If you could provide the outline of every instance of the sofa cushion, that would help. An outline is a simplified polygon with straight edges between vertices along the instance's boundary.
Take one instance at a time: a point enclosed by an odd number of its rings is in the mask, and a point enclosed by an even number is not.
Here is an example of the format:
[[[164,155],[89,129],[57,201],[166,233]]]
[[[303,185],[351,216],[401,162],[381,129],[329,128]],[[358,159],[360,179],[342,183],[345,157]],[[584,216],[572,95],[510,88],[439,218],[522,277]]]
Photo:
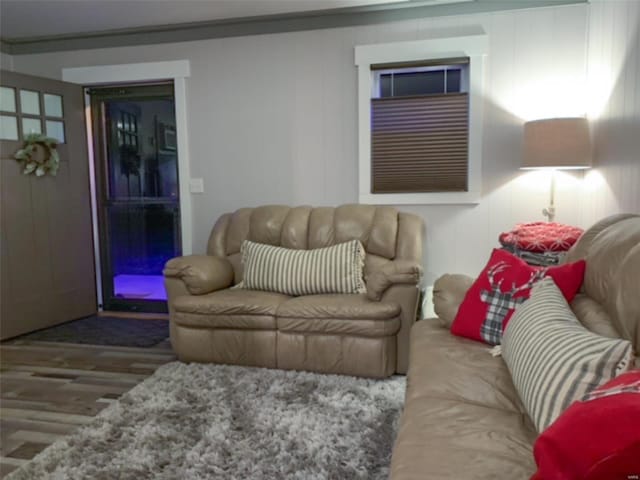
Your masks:
[[[400,313],[400,306],[392,302],[381,302],[369,300],[365,294],[323,294],[303,296],[289,299],[281,304],[277,310],[278,317],[302,318],[329,318],[352,319],[377,319],[382,320],[396,318]]]
[[[525,410],[516,391],[507,367],[502,358],[492,356],[488,346],[474,341],[454,336],[436,319],[428,319],[417,322],[411,331],[409,383],[407,398],[420,397],[432,397],[465,402],[491,408],[522,414]]]
[[[583,289],[585,294],[601,305],[615,329],[621,337],[630,340],[634,345],[636,355],[640,355],[640,297],[637,286],[640,282],[640,214],[618,214],[603,219],[587,230],[567,256],[567,262],[582,258],[587,261]],[[640,368],[640,356],[636,363]]]
[[[426,479],[451,480],[469,479],[480,480],[528,480],[535,469],[532,452],[532,445],[535,439],[535,433],[520,414],[509,412],[467,402],[448,399],[425,397],[407,401],[392,458],[391,473],[392,480],[422,480]]]
[[[183,327],[187,327],[200,330],[205,329],[215,329],[234,330],[238,331],[243,330],[276,330],[276,322],[275,317],[268,315],[263,315],[223,314],[208,315],[179,312],[174,312],[172,317],[175,324]]]
[[[431,478],[456,480],[460,478],[526,480],[535,470],[532,453],[536,432],[520,401],[503,359],[491,355],[487,346],[474,341],[453,336],[436,318],[418,321],[412,328],[405,408],[392,459],[392,479],[397,480],[423,480],[426,474]]]
[[[577,295],[571,304],[571,309],[578,320],[590,331],[599,335],[611,338],[620,338],[620,335],[613,323],[609,315],[606,311],[603,306],[585,294],[582,293]]]
[[[325,294],[298,297],[283,302],[277,310],[277,325],[279,330],[293,332],[322,333],[330,333],[374,337],[394,335],[400,328],[400,307],[397,303],[371,301],[365,295]]]
[[[627,369],[632,364],[632,346],[629,341],[604,337],[588,331],[575,317],[552,278],[545,278],[533,288],[530,299],[517,308],[503,338],[502,352],[521,398],[537,428],[540,432],[552,423],[570,404]]]
[[[226,289],[204,295],[188,296],[179,296],[173,303],[173,307],[176,312],[190,313],[204,315],[261,315],[274,316],[279,306],[291,297],[277,293],[237,289]]]

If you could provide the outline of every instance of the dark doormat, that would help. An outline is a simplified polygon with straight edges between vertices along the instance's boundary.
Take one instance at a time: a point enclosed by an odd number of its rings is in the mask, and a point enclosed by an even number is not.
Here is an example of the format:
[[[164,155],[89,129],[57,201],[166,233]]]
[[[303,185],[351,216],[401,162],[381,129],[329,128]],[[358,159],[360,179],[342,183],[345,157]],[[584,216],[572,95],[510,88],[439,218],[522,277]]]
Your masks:
[[[133,319],[102,316],[91,316],[24,335],[15,339],[37,341],[74,343],[100,345],[138,347],[152,347],[169,337],[169,320],[151,320]]]

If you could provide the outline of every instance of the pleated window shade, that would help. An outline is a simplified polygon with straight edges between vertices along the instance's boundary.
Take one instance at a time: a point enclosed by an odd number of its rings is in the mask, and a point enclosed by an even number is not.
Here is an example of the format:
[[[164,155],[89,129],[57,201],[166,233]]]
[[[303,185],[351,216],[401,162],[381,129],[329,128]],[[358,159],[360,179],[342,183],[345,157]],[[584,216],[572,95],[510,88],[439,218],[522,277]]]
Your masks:
[[[464,192],[468,190],[468,147],[469,111],[468,92],[413,96],[376,98],[371,99],[372,114],[371,125],[372,193]]]

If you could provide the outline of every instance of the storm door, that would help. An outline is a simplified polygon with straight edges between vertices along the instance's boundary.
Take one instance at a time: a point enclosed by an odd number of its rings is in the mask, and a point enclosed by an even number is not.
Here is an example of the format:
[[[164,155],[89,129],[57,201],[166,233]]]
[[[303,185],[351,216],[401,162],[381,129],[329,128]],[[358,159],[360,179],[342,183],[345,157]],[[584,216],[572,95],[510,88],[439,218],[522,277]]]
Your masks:
[[[88,89],[91,98],[98,205],[103,310],[153,312],[167,312],[166,295],[163,284],[162,269],[167,260],[181,253],[178,165],[174,92],[172,83],[163,84],[101,87]]]

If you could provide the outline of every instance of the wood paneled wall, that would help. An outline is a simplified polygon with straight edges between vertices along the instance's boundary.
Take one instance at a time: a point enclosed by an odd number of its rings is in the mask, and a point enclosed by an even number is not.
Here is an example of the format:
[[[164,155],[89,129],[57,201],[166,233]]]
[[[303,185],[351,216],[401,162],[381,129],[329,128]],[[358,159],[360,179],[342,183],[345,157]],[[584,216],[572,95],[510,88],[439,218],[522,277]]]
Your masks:
[[[0,68],[4,70],[12,71],[13,69],[13,56],[9,54],[3,53],[5,52],[0,52]]]
[[[490,37],[490,48],[487,68],[483,148],[483,197],[479,205],[420,205],[399,207],[423,215],[427,225],[425,266],[428,284],[445,271],[476,274],[485,263],[501,231],[511,228],[516,222],[542,220],[541,211],[548,201],[548,179],[519,172],[523,122],[533,115],[572,113],[570,101],[576,85],[582,84],[586,72],[588,4],[492,13],[419,19],[375,25],[146,46],[14,56],[14,69],[38,75],[59,77],[64,67],[187,59],[191,61],[191,76],[187,83],[189,129],[192,176],[204,178],[205,193],[193,196],[194,252],[203,251],[211,226],[219,214],[241,207],[270,203],[329,205],[358,201],[357,108],[354,45],[472,34],[484,30]],[[576,223],[580,218],[581,178],[567,175],[558,183],[558,221]]]
[[[640,0],[595,0],[590,5],[589,22],[588,83],[589,95],[592,102],[590,116],[593,123],[594,155],[594,169],[585,175],[582,221],[586,226],[608,214],[622,212],[640,213]]]

